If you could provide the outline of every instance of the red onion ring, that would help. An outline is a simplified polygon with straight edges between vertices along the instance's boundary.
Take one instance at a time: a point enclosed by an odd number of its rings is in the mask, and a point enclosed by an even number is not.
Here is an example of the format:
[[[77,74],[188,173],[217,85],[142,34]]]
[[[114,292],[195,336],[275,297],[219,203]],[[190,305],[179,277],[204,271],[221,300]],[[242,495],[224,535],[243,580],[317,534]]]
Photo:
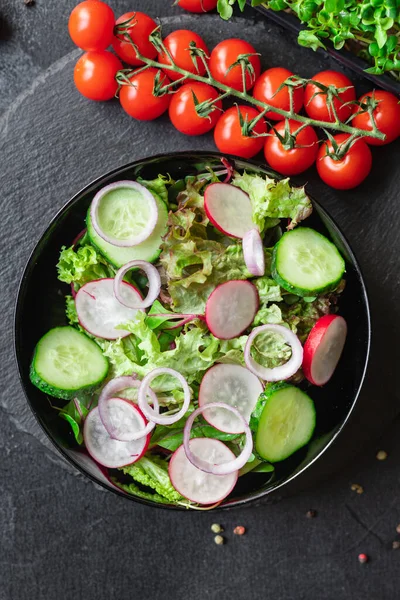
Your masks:
[[[248,270],[252,275],[259,276],[263,276],[265,273],[265,259],[263,243],[259,231],[255,228],[254,228],[245,233],[242,239],[243,254],[245,263]]]
[[[114,439],[127,442],[139,439],[147,435],[155,428],[155,422],[149,422],[143,430],[129,434],[130,433],[122,433],[114,423],[107,408],[107,402],[114,397],[121,391],[127,388],[140,388],[141,382],[132,376],[122,376],[113,379],[104,387],[99,397],[98,403],[99,415],[104,426],[109,435]],[[154,406],[153,412],[159,411],[159,406],[156,394],[149,388],[146,393],[149,395]]]
[[[295,374],[302,365],[303,357],[303,348],[297,336],[289,329],[281,325],[275,324],[267,324],[255,328],[249,336],[244,349],[244,357],[247,368],[258,377],[266,381],[272,382],[285,380]],[[251,347],[256,337],[264,331],[269,331],[280,334],[291,348],[292,354],[289,360],[284,364],[280,366],[272,368],[268,368],[261,365],[254,360],[251,355]]]
[[[149,307],[156,300],[159,295],[161,287],[161,280],[158,270],[149,262],[142,260],[134,260],[127,263],[117,271],[114,281],[114,292],[115,296],[120,303],[129,308],[136,309],[141,309]],[[149,287],[147,296],[142,300],[135,302],[128,302],[126,298],[121,292],[122,282],[125,275],[131,268],[138,268],[144,271],[148,277]]]
[[[153,231],[156,225],[158,218],[158,208],[154,197],[149,190],[140,184],[134,181],[125,180],[113,183],[106,186],[97,192],[93,199],[90,210],[91,221],[96,232],[99,236],[107,242],[115,246],[122,247],[128,247],[138,245],[147,239]],[[131,238],[124,240],[120,240],[108,235],[102,230],[98,220],[98,209],[101,201],[106,194],[122,187],[133,189],[139,192],[149,204],[150,208],[150,214],[146,226],[141,233]]]
[[[231,406],[221,402],[208,403],[196,409],[188,418],[184,428],[183,443],[186,455],[188,459],[194,466],[207,473],[218,475],[226,475],[238,470],[246,464],[251,455],[253,448],[253,443],[252,436],[249,425],[238,410]],[[235,414],[243,423],[243,431],[246,435],[246,441],[243,450],[234,460],[218,465],[212,464],[196,456],[190,449],[190,433],[195,418],[205,410],[210,408],[223,408]]]
[[[180,373],[173,369],[160,367],[153,370],[144,377],[139,388],[138,399],[138,406],[149,420],[156,424],[169,425],[176,422],[185,415],[189,407],[191,395],[190,389],[185,378]],[[151,381],[160,375],[164,375],[165,374],[170,375],[178,379],[183,389],[184,395],[184,400],[181,409],[173,415],[163,415],[149,407],[148,398]]]
[[[226,169],[227,169],[227,173],[226,177],[223,182],[224,183],[229,183],[232,177],[233,173],[233,167],[228,160],[224,157],[222,159],[221,157],[221,162]]]

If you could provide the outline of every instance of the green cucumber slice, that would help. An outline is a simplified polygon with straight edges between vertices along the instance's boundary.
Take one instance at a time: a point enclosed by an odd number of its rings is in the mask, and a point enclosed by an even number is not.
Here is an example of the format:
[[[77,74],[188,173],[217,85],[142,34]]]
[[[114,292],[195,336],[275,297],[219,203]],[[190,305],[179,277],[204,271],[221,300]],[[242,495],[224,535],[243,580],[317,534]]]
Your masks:
[[[157,204],[158,214],[158,219],[155,227],[151,235],[143,242],[135,246],[129,247],[118,247],[107,242],[97,234],[91,222],[90,209],[87,214],[87,220],[86,218],[88,236],[90,241],[98,250],[111,264],[117,268],[121,267],[128,262],[134,260],[144,260],[150,262],[155,262],[160,254],[161,250],[162,236],[166,233],[168,216],[168,210],[166,205],[159,196],[152,192]]]
[[[98,345],[88,337],[74,328],[69,326],[53,328],[41,338],[36,347],[31,365],[30,378],[33,384],[44,392],[52,396],[63,399],[73,398],[77,391],[88,390],[97,386],[104,380],[108,372],[109,364],[107,359]]]
[[[316,421],[316,414],[314,404],[310,397],[297,387],[283,383],[269,386],[266,392],[261,395],[252,416],[250,425],[255,433],[255,450],[262,459],[272,463],[283,461],[309,442],[314,432]]]
[[[335,245],[323,235],[312,229],[304,227],[299,227],[284,234],[274,248],[272,262],[272,275],[279,285],[289,292],[301,296],[311,296],[335,289],[341,280],[345,270],[345,262]]]

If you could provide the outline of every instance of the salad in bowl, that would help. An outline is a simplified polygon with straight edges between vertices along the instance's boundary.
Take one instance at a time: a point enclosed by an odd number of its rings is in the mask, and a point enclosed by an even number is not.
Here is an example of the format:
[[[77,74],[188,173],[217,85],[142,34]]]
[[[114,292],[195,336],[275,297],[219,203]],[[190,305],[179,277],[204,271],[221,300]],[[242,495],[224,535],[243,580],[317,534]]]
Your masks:
[[[331,240],[308,224],[313,207],[304,189],[293,187],[288,179],[277,180],[261,172],[236,171],[224,158],[221,168],[204,168],[201,172],[174,180],[167,170],[152,180],[138,176],[109,183],[91,196],[83,228],[69,244],[60,246],[57,270],[65,298],[65,319],[38,338],[30,367],[30,381],[46,395],[55,415],[64,421],[73,440],[69,455],[97,478],[131,496],[164,505],[203,509],[219,505],[247,478],[257,476],[274,479],[276,470],[313,442],[318,421],[315,398],[334,373],[346,341],[347,321],[339,314],[341,295],[345,296],[345,259]]]

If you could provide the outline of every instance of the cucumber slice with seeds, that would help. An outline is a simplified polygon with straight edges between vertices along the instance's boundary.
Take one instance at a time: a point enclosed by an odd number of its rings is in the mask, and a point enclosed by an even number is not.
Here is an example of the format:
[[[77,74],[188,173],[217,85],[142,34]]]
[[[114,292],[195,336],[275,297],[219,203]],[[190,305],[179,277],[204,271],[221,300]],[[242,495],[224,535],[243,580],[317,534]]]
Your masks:
[[[76,392],[93,388],[99,385],[107,375],[109,366],[108,361],[97,344],[84,334],[71,326],[53,328],[41,338],[36,347],[31,366],[30,377],[33,384],[44,392],[52,396],[63,399],[73,398]]]
[[[299,227],[283,234],[273,251],[272,270],[272,275],[279,285],[289,292],[304,297],[311,296],[335,289],[341,280],[345,270],[345,263],[336,246],[324,236],[313,229],[303,227]]]
[[[113,245],[107,242],[97,234],[92,224],[90,214],[90,208],[87,214],[87,230],[90,241],[107,260],[118,269],[131,260],[144,260],[150,262],[156,261],[161,251],[162,236],[166,233],[168,214],[168,208],[158,195],[152,192],[157,204],[158,214],[158,219],[155,227],[151,235],[143,242],[135,246],[121,247]]]
[[[252,416],[250,424],[255,434],[255,450],[261,458],[272,463],[279,462],[286,459],[309,442],[314,432],[316,421],[316,414],[314,404],[308,395],[294,386],[283,383],[270,386],[260,397]]]

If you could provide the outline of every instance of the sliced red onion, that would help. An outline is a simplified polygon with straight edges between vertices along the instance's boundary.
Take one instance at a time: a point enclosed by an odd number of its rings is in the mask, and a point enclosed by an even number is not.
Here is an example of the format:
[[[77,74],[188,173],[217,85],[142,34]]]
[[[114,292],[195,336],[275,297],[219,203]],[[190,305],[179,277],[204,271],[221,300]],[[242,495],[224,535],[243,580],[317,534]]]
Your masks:
[[[265,272],[265,259],[263,243],[259,232],[255,227],[244,234],[242,241],[242,245],[245,264],[250,273],[256,276],[263,276]]]
[[[115,246],[124,247],[136,246],[146,240],[152,233],[156,225],[158,218],[158,209],[155,199],[149,190],[135,181],[124,180],[110,184],[101,189],[95,196],[91,204],[90,213],[91,221],[95,230],[99,236],[107,242]],[[106,194],[120,188],[127,188],[132,189],[140,193],[144,201],[148,203],[149,207],[149,215],[145,224],[139,233],[134,236],[123,240],[110,236],[103,231],[99,223],[98,214],[99,205]]]
[[[221,162],[226,169],[227,169],[227,173],[226,177],[223,181],[223,183],[229,183],[233,175],[233,171],[234,171],[233,167],[227,159],[223,157],[222,159],[221,157]]]
[[[111,414],[107,407],[108,401],[114,398],[121,391],[128,388],[139,388],[141,382],[135,378],[130,376],[121,376],[110,381],[103,389],[99,397],[98,403],[99,415],[104,426],[107,432],[111,438],[121,441],[134,441],[149,434],[155,427],[155,422],[149,422],[143,430],[131,432],[123,424],[114,422]],[[159,406],[157,396],[149,387],[146,393],[149,395],[154,406],[153,412],[157,414],[159,410]]]
[[[245,346],[244,357],[247,368],[257,376],[266,381],[272,382],[285,380],[295,374],[302,365],[303,357],[303,348],[297,336],[289,329],[281,325],[275,324],[267,324],[255,328],[249,336]],[[268,331],[279,334],[291,348],[292,354],[289,360],[283,365],[272,368],[268,368],[261,365],[254,360],[251,355],[251,348],[255,339],[259,334]]]
[[[173,369],[169,368],[156,368],[146,375],[142,381],[139,388],[138,401],[138,406],[149,420],[157,424],[170,425],[176,422],[185,415],[189,407],[191,395],[190,389],[186,380],[180,373]],[[172,415],[166,415],[160,414],[156,406],[156,410],[149,407],[148,397],[150,390],[150,384],[154,379],[161,375],[169,375],[178,379],[182,387],[184,394],[184,400],[181,409],[176,413]]]
[[[87,229],[85,228],[79,233],[77,235],[74,239],[71,245],[72,245],[73,250],[75,250],[75,248],[80,240],[83,238],[87,231]]]
[[[161,287],[161,280],[158,270],[149,262],[142,260],[134,260],[127,263],[117,271],[114,281],[114,294],[118,301],[129,308],[136,309],[141,309],[146,308],[152,305],[159,295]],[[138,299],[134,301],[125,294],[123,292],[122,285],[123,279],[127,272],[133,268],[139,268],[145,272],[148,278],[148,295],[142,300]]]
[[[216,475],[226,475],[237,471],[246,464],[251,455],[253,447],[252,435],[248,423],[237,409],[231,406],[221,402],[212,402],[204,405],[196,409],[188,418],[184,428],[183,444],[187,458],[193,465],[204,472]],[[243,424],[243,431],[246,436],[246,441],[242,451],[235,459],[221,464],[213,464],[201,458],[192,452],[190,448],[190,434],[192,427],[195,418],[205,410],[214,408],[225,409],[233,413]]]

